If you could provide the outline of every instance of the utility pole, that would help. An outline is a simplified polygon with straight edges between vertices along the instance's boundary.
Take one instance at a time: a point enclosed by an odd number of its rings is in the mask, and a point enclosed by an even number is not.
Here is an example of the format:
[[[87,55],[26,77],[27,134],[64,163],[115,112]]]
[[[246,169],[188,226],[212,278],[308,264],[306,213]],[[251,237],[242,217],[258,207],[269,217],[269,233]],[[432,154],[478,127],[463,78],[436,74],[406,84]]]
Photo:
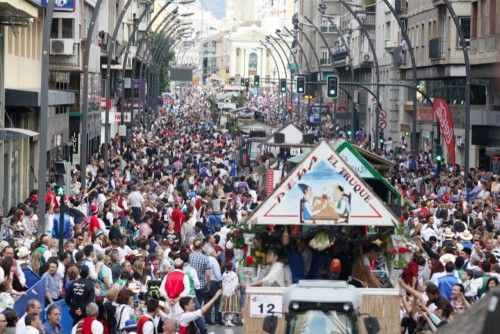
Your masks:
[[[42,39],[42,57],[41,80],[40,105],[39,156],[38,190],[38,231],[42,232],[45,226],[45,200],[47,169],[47,150],[48,112],[48,97],[49,83],[50,37],[52,21],[55,4],[55,0],[48,0],[45,14]]]

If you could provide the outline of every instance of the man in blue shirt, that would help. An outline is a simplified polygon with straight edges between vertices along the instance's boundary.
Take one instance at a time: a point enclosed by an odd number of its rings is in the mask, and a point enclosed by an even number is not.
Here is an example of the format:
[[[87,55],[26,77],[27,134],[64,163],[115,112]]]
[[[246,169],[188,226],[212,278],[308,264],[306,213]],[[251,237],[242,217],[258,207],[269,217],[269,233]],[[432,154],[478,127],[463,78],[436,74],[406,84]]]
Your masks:
[[[47,312],[47,320],[43,325],[45,334],[60,334],[62,333],[62,329],[60,324],[61,316],[61,311],[58,305],[53,304],[48,307]]]
[[[443,276],[438,279],[438,288],[440,295],[442,295],[449,303],[451,300],[451,295],[452,289],[455,284],[460,283],[457,277],[455,276],[454,271],[455,267],[453,262],[450,261],[445,264],[446,275]]]
[[[47,272],[42,275],[42,279],[45,279],[45,293],[46,305],[52,304],[54,302],[60,299],[60,293],[62,284],[62,280],[57,273],[58,263],[56,258],[50,258],[48,262],[49,267]]]

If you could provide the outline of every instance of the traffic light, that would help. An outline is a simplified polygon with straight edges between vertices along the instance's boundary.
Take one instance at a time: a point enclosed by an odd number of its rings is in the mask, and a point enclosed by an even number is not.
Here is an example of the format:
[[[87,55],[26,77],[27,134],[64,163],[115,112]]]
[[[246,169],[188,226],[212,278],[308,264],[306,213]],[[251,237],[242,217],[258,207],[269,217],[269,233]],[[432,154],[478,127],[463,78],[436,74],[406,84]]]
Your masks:
[[[245,80],[246,79],[242,78],[240,80],[240,85],[243,86],[245,85]]]
[[[350,138],[352,136],[352,132],[349,128],[349,130],[347,130],[347,136]]]
[[[65,187],[61,186],[58,185],[54,187],[55,193],[57,197],[61,197],[65,195],[64,188]]]
[[[296,93],[299,94],[304,94],[305,92],[305,84],[306,82],[305,77],[301,76],[298,76],[297,78],[297,82]]]
[[[260,85],[260,77],[259,75],[255,75],[254,78],[254,85],[255,87],[259,87]]]
[[[436,144],[434,149],[435,157],[436,162],[439,163],[443,162],[443,152],[442,145]]]
[[[249,79],[247,77],[245,80],[245,86],[248,92],[248,89],[250,85]]]
[[[67,161],[57,161],[59,162],[55,162],[55,174],[56,184],[61,187],[63,196],[65,193],[70,194],[72,180],[71,173],[71,163]],[[57,195],[57,190],[56,193]]]
[[[338,76],[334,75],[332,75],[327,77],[327,86],[328,90],[327,92],[327,96],[333,98],[337,98],[338,96],[339,83],[339,79]]]
[[[280,79],[280,92],[282,93],[286,93],[287,89],[286,85],[287,83],[286,84],[286,79]]]

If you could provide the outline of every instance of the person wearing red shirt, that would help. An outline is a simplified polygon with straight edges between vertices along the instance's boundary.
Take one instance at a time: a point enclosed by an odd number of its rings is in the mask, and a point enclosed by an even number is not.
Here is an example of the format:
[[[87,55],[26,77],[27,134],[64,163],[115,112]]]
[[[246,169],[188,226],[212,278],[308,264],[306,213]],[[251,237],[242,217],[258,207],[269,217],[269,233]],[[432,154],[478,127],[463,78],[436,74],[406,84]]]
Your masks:
[[[100,225],[97,217],[99,210],[97,206],[93,204],[90,208],[91,213],[89,231],[90,237],[93,238],[98,230],[100,230]]]
[[[172,306],[176,303],[180,297],[185,296],[189,293],[190,285],[189,277],[185,274],[182,270],[184,263],[181,259],[176,259],[174,262],[174,270],[168,273],[164,278],[161,284],[160,288],[160,292]]]
[[[171,216],[171,218],[174,223],[174,230],[176,233],[180,233],[181,231],[182,224],[185,222],[185,217],[183,212],[179,209],[179,205],[177,204],[175,204]]]
[[[415,289],[416,289],[418,280],[418,274],[419,266],[421,266],[425,265],[425,258],[420,255],[416,254],[412,257],[412,259],[407,265],[404,269],[402,274],[402,278],[405,283]]]

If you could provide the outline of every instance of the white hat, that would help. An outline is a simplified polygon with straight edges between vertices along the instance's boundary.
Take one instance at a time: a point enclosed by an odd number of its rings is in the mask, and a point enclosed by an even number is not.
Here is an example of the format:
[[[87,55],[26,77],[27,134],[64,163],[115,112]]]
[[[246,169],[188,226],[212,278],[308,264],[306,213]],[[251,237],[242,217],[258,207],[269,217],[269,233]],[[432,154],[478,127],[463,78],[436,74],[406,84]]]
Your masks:
[[[464,232],[460,233],[459,234],[460,239],[463,240],[467,241],[472,240],[473,236],[469,230],[465,230]]]
[[[455,236],[451,229],[451,228],[446,227],[448,228],[445,228],[444,233],[443,231],[443,236],[447,238],[451,238]]]
[[[439,258],[439,260],[443,265],[446,265],[447,262],[455,262],[455,255],[448,253],[444,254]]]
[[[8,245],[9,247],[9,243],[7,241],[3,240],[0,243],[0,251],[3,251]]]
[[[17,255],[19,258],[23,258],[30,255],[31,253],[27,247],[23,246],[21,247],[20,247],[17,253]]]

